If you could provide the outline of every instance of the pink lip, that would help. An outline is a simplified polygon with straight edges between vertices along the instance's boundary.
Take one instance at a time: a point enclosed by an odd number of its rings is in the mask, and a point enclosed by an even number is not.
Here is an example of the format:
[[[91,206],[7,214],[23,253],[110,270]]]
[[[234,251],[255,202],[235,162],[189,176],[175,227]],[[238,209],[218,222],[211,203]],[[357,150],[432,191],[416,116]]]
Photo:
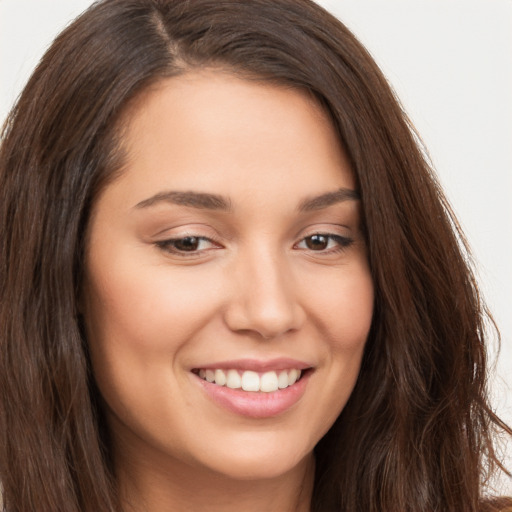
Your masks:
[[[277,358],[272,360],[242,359],[213,363],[197,366],[196,369],[221,369],[225,370],[234,369],[244,371],[249,370],[257,372],[275,371],[296,368],[294,369],[304,370],[312,367],[314,365],[290,358]]]
[[[296,383],[284,389],[269,393],[261,392],[249,392],[238,389],[233,389],[215,384],[202,379],[198,376],[196,376],[198,382],[209,397],[217,404],[235,414],[257,419],[274,417],[287,411],[299,401],[305,392],[310,377],[312,372],[307,370]],[[298,368],[295,366],[288,366],[288,368]]]

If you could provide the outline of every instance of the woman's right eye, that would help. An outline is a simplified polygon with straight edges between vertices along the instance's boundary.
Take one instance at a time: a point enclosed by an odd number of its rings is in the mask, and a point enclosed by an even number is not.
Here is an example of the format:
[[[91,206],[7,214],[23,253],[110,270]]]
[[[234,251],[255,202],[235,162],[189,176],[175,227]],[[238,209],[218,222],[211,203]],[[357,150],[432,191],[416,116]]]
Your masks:
[[[168,252],[185,256],[190,254],[190,255],[210,249],[214,248],[218,248],[218,245],[208,238],[199,236],[184,236],[184,237],[169,239],[156,242],[156,245],[161,249]]]

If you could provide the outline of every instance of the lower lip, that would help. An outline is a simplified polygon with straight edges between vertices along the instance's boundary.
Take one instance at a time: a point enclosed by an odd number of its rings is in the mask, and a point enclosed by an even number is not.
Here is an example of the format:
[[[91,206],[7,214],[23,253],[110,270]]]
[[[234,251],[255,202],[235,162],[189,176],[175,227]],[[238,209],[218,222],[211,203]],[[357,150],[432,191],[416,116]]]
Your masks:
[[[269,393],[261,392],[249,392],[238,389],[232,389],[225,386],[220,386],[209,382],[197,376],[197,378],[205,391],[212,400],[222,407],[236,414],[252,418],[268,418],[279,415],[285,412],[297,403],[304,394],[311,372],[307,371],[301,377],[299,381],[284,389]]]

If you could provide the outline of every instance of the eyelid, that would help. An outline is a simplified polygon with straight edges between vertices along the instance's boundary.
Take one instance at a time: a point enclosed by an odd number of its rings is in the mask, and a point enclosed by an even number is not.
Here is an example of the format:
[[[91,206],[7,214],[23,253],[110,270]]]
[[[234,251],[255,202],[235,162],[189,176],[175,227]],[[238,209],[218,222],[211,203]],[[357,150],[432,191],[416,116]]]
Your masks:
[[[207,236],[201,235],[191,230],[190,231],[179,233],[169,236],[164,239],[155,241],[154,244],[158,249],[170,256],[173,256],[184,259],[190,259],[203,257],[212,250],[221,249],[223,246],[215,236]],[[173,245],[188,238],[194,238],[201,242],[207,242],[210,246],[206,248],[199,248],[196,250],[180,250]]]
[[[196,235],[191,235],[187,234],[187,235],[173,237],[162,240],[157,241],[156,244],[162,246],[167,245],[188,239],[195,239],[202,242],[207,242],[213,245],[219,245],[215,241],[208,237]]]
[[[332,247],[321,250],[315,251],[314,249],[310,249],[306,247],[303,249],[313,251],[311,252],[326,253],[336,250],[342,250],[350,246],[355,240],[351,237],[333,233],[323,232],[319,231],[305,236],[300,239],[298,243],[295,244],[295,248],[296,247],[310,239],[315,236],[325,237],[326,238],[336,242],[336,247]]]

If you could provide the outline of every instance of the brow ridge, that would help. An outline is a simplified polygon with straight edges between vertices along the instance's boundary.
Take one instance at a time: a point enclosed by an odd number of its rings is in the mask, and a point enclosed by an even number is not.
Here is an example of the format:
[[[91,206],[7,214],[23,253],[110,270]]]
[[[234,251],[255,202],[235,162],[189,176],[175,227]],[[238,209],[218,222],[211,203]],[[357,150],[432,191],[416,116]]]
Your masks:
[[[135,207],[139,209],[152,207],[162,202],[201,209],[231,211],[231,200],[220,195],[208,193],[192,191],[164,191],[156,194],[138,203]],[[351,200],[360,200],[360,195],[356,190],[345,188],[340,189],[305,199],[298,205],[298,212],[308,212],[323,209],[338,203]]]
[[[216,194],[191,191],[164,191],[156,194],[138,203],[135,208],[146,208],[154,206],[162,202],[201,209],[218,210],[227,211],[231,209],[231,204],[230,200]]]
[[[360,200],[360,195],[358,191],[346,188],[341,188],[335,191],[329,192],[303,200],[299,205],[297,209],[301,212],[308,212],[323,209],[338,203],[348,201],[356,201]]]

